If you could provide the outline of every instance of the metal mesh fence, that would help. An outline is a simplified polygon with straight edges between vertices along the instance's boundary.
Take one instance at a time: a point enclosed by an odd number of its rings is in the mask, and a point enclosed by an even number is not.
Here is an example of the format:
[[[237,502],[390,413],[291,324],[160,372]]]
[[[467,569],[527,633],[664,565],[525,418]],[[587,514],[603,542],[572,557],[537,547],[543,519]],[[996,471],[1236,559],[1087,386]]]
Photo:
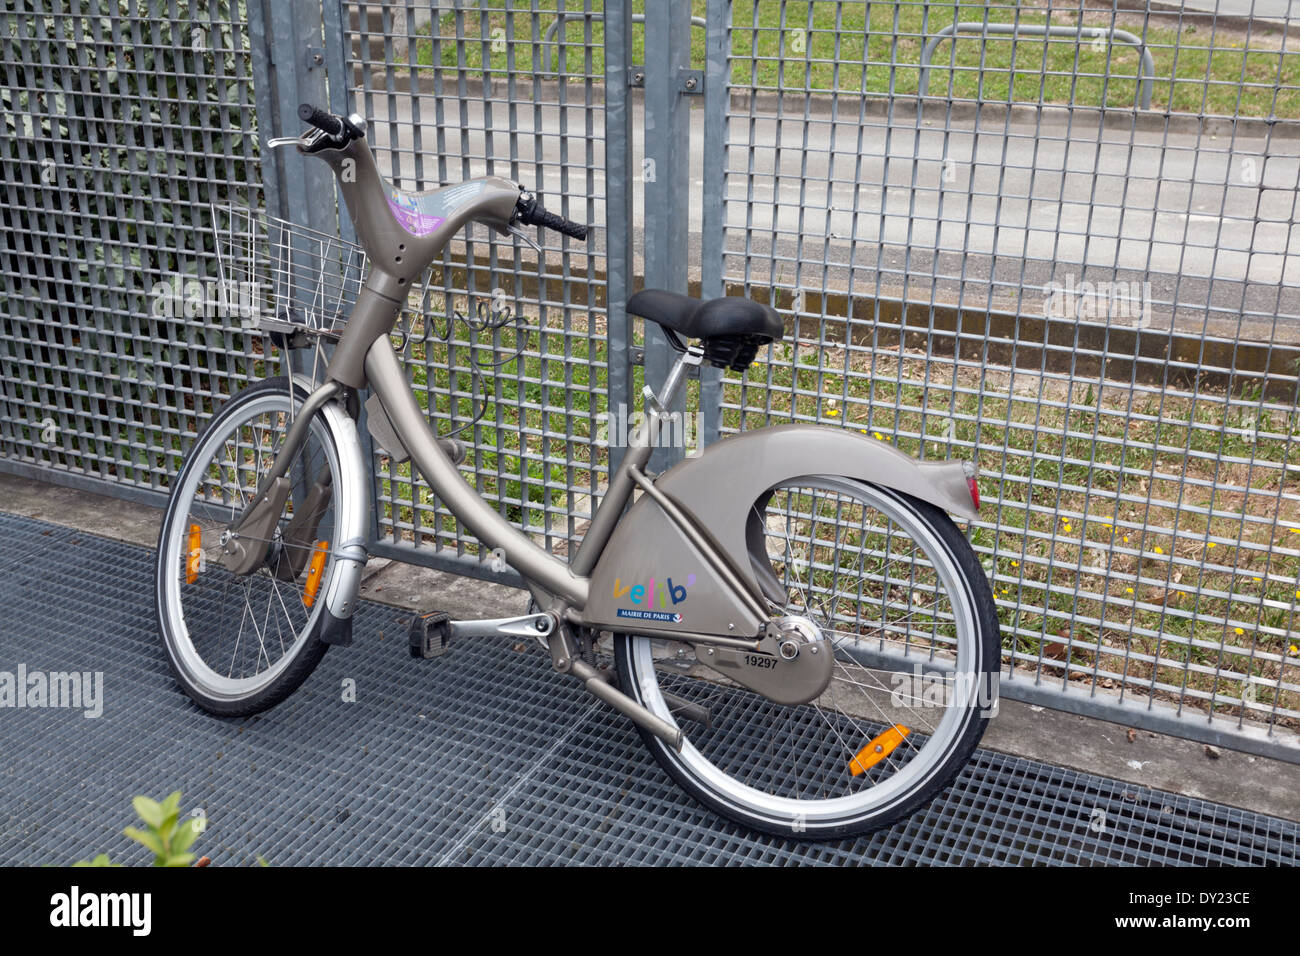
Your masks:
[[[703,390],[706,435],[790,419],[856,427],[922,456],[979,458],[986,506],[971,535],[996,584],[1012,679],[1065,701],[1164,703],[1223,728],[1293,728],[1300,717],[1300,509],[1294,454],[1300,381],[1300,277],[1292,249],[1300,160],[1300,58],[1291,26],[1260,0],[1197,0],[1183,6],[699,0],[686,7],[692,55],[668,58],[635,31],[629,85],[664,91],[656,70],[670,60],[703,69],[704,108],[691,111],[694,140],[717,137],[723,148],[696,151],[687,178],[704,192],[681,223],[645,191],[635,253],[545,234],[541,254],[477,230],[447,251],[395,339],[438,430],[466,440],[477,490],[558,554],[580,537],[608,470],[598,416],[629,397],[622,317],[607,301],[606,284],[683,246],[704,286],[772,301],[792,330],[766,363]],[[242,315],[213,311],[216,262],[209,207],[261,204],[253,70],[276,36],[279,79],[315,68],[292,61],[291,17],[229,0],[76,0],[57,12],[0,12],[0,226],[0,454],[9,470],[106,480],[127,493],[156,494],[219,398],[274,369]],[[629,167],[605,171],[605,5],[594,0],[331,3],[321,63],[347,63],[342,79],[393,182],[415,190],[494,173],[537,187],[548,207],[594,225],[653,171],[632,152],[657,153],[662,98],[638,103],[646,139],[607,144]],[[376,458],[380,540],[390,552],[421,559],[485,557],[406,466]],[[293,129],[289,88],[256,91],[281,133]],[[664,31],[656,9],[634,2],[632,18]]]
[[[454,435],[470,446],[467,464],[478,492],[545,546],[562,555],[582,533],[607,467],[607,455],[594,443],[608,394],[603,251],[545,231],[541,254],[476,226],[435,265],[399,339],[417,396],[440,434]],[[591,39],[593,5],[530,3],[348,4],[350,65],[357,106],[370,120],[381,168],[400,188],[426,189],[483,175],[499,175],[534,189],[548,208],[588,224],[604,218],[603,67]],[[399,548],[435,549],[441,554],[476,555],[478,546],[423,485],[412,485],[410,466],[376,459],[380,539]],[[547,37],[550,27],[565,20],[566,34]]]
[[[1300,656],[1295,620],[1300,587],[1300,497],[1296,474],[1300,288],[1294,220],[1300,161],[1300,52],[1294,26],[1253,16],[1251,2],[1128,8],[1092,5],[733,1],[709,6],[727,56],[708,81],[725,83],[726,171],[718,228],[728,290],[773,301],[794,332],[765,363],[723,382],[722,432],[789,420],[843,423],[928,458],[978,459],[985,506],[971,536],[995,583],[1011,675],[1068,696],[1119,701],[1132,710],[1163,701],[1185,714],[1220,715],[1219,726],[1294,727],[1300,715]]]
[[[259,337],[213,309],[213,249],[208,210],[210,202],[256,203],[257,142],[247,28],[233,0],[199,4],[188,0],[83,0],[36,12],[21,4],[0,14],[0,314],[0,455],[12,466],[51,469],[44,474],[91,476],[137,491],[163,489],[216,401],[265,372]]]

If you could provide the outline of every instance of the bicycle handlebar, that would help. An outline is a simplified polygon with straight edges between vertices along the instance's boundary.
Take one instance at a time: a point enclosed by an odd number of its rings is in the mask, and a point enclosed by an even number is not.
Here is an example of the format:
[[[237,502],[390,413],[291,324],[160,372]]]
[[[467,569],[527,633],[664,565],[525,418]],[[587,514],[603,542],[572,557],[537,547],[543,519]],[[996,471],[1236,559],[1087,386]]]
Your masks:
[[[544,209],[533,194],[525,193],[521,198],[517,207],[517,218],[520,223],[548,228],[579,240],[586,240],[588,232],[587,226],[564,218]]]
[[[303,102],[298,109],[298,114],[301,120],[335,138],[341,138],[344,131],[343,121],[338,117],[324,110]]]
[[[316,153],[323,149],[345,147],[351,140],[364,138],[364,122],[358,117],[344,118],[304,102],[298,109],[300,119],[322,133],[329,141],[323,141],[319,135],[310,140],[299,140],[299,149],[308,153]],[[586,225],[566,219],[543,208],[534,194],[522,190],[513,217],[514,222],[548,228],[578,240],[586,240],[589,231]]]

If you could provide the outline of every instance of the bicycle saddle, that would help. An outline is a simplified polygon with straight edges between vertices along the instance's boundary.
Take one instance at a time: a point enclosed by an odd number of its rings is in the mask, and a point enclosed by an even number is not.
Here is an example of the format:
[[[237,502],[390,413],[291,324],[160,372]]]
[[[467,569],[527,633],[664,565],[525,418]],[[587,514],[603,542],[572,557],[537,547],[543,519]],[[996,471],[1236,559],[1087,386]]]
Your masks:
[[[659,289],[645,289],[635,294],[627,303],[628,312],[655,322],[665,330],[671,344],[680,351],[685,349],[678,336],[702,340],[706,360],[715,366],[744,370],[753,362],[758,348],[783,337],[784,327],[779,314],[769,307],[742,297],[723,297],[707,300]]]

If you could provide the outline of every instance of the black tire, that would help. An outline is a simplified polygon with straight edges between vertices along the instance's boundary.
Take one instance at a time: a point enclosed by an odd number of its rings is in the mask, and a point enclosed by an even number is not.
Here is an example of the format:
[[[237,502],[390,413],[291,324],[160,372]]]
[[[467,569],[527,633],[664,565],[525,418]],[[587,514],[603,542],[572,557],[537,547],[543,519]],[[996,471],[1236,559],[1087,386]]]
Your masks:
[[[227,401],[203,429],[186,459],[181,471],[172,482],[172,489],[161,526],[155,558],[155,607],[156,619],[170,668],[180,687],[205,711],[221,717],[244,717],[270,709],[284,700],[298,688],[313,671],[329,647],[319,636],[325,613],[324,601],[319,601],[309,620],[310,631],[287,665],[267,687],[245,697],[227,699],[205,693],[189,678],[180,662],[164,601],[166,544],[181,507],[188,506],[189,501],[181,502],[179,498],[193,470],[207,464],[206,456],[200,454],[207,439],[220,432],[254,402],[270,393],[288,396],[289,379],[285,377],[275,377],[245,388]],[[307,396],[306,389],[295,383],[294,403],[300,406]],[[333,445],[332,434],[327,440]]]
[[[697,801],[725,817],[754,830],[789,838],[808,840],[832,840],[862,835],[891,825],[918,811],[949,787],[969,761],[984,732],[991,714],[971,707],[962,730],[934,771],[915,789],[901,793],[895,801],[859,818],[814,825],[792,826],[789,821],[750,812],[706,786],[662,740],[643,728],[636,728],[648,748],[669,776]],[[979,661],[976,670],[995,692],[1001,652],[1000,631],[992,589],[973,549],[949,516],[940,509],[904,493],[872,486],[866,486],[887,494],[929,526],[957,565],[977,620]],[[641,704],[646,704],[633,671],[633,649],[640,636],[623,634],[614,636],[617,671],[622,689]]]

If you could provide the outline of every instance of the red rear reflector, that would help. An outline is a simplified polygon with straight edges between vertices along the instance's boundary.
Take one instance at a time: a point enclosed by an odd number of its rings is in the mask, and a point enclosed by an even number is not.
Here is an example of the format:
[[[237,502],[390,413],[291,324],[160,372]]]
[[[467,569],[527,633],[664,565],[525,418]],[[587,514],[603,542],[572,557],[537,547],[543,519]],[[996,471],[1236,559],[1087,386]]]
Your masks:
[[[980,495],[976,479],[973,476],[967,479],[969,491],[975,508],[978,511],[980,507]]]

